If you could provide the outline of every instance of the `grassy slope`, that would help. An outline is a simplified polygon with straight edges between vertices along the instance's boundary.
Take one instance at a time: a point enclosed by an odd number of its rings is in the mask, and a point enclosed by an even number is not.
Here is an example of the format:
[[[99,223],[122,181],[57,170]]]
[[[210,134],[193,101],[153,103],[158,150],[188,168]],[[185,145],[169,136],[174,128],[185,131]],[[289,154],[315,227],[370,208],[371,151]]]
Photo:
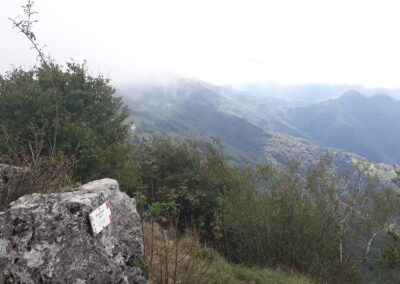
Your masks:
[[[224,283],[239,284],[249,283],[266,284],[274,283],[279,284],[279,283],[286,284],[301,284],[312,283],[311,280],[303,276],[285,272],[279,270],[250,268],[240,265],[230,264],[222,260],[218,261],[214,261],[211,265],[209,270],[204,277],[204,282],[207,283],[220,284]]]
[[[214,250],[201,244],[198,240],[195,234],[188,234],[181,236],[177,242],[174,241],[174,230],[161,230],[159,226],[155,224],[152,231],[151,224],[145,223],[143,232],[146,256],[146,260],[150,283],[176,283],[186,283],[223,284],[227,283],[232,284],[255,284],[278,283],[299,284],[314,283],[304,276],[276,269],[262,269],[246,267],[241,265],[229,263]],[[165,271],[169,270],[167,278]],[[178,259],[177,263],[174,259]]]

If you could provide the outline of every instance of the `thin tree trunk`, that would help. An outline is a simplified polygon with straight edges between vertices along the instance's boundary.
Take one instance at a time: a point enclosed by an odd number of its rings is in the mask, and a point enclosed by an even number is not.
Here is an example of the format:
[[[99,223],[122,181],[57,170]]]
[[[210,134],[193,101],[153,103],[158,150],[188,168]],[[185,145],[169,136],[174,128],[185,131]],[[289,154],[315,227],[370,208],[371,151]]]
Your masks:
[[[373,241],[376,236],[380,231],[381,230],[379,230],[375,232],[371,237],[368,242],[366,252],[366,257],[368,257],[370,253],[371,246]]]

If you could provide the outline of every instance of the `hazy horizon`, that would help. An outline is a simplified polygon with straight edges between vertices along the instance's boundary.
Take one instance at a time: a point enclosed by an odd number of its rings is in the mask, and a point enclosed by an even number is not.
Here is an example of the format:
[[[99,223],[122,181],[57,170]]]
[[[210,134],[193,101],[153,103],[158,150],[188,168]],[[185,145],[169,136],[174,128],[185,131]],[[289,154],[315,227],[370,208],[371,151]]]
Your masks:
[[[275,82],[282,85],[325,84],[338,84],[361,85],[367,88],[400,88],[397,72],[400,63],[400,40],[397,35],[400,19],[397,14],[397,1],[336,1],[328,3],[316,0],[298,1],[179,1],[110,1],[36,0],[34,8],[38,22],[33,28],[39,43],[47,45],[46,51],[61,65],[73,58],[78,63],[86,59],[92,73],[101,73],[119,85],[132,81],[154,80],[180,76],[194,78],[218,85]],[[0,11],[0,29],[4,43],[0,51],[0,72],[4,73],[14,66],[29,68],[35,64],[35,53],[30,48],[29,42],[13,28],[9,19],[22,14],[23,0],[3,0]]]

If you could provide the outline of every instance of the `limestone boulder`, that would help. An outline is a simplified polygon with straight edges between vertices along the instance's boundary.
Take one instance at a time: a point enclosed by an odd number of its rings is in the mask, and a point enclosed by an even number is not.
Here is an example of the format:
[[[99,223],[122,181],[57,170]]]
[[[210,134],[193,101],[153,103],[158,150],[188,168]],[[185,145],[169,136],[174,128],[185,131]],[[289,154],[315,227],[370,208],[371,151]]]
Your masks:
[[[22,197],[11,203],[7,210],[0,212],[0,283],[147,283],[143,273],[144,257],[140,217],[136,209],[136,201],[120,191],[117,181],[110,179],[104,179],[85,184],[79,189],[67,192],[47,194],[33,194]],[[112,215],[111,224],[106,227],[97,235],[93,236],[89,218],[91,212],[106,201],[110,205]]]

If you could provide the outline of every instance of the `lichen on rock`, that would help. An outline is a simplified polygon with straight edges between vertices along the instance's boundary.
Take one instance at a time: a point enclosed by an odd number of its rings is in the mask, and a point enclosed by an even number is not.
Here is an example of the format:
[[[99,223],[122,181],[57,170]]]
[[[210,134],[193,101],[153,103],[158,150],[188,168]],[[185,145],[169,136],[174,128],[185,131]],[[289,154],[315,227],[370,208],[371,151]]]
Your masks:
[[[84,185],[79,189],[69,192],[46,194],[33,194],[24,196],[11,203],[8,209],[0,213],[0,283],[147,283],[140,265],[144,256],[140,217],[136,209],[136,201],[120,191],[117,181],[109,179],[104,179]],[[87,215],[106,200],[110,203],[112,215],[112,222],[99,234],[93,237]]]

